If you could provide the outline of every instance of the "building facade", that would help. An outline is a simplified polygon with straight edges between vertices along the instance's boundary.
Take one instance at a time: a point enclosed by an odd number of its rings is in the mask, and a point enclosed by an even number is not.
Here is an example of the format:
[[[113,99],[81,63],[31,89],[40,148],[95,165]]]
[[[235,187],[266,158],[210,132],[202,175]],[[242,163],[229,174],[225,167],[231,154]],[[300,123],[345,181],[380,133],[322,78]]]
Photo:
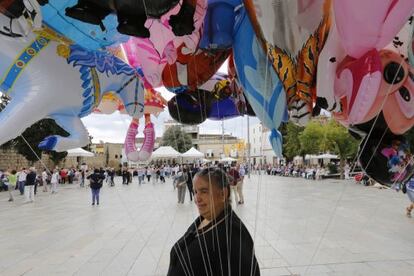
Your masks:
[[[260,123],[249,129],[250,143],[250,153],[251,163],[255,165],[277,165],[283,163],[283,159],[278,158],[274,152],[269,140],[270,134],[270,130],[268,129]]]

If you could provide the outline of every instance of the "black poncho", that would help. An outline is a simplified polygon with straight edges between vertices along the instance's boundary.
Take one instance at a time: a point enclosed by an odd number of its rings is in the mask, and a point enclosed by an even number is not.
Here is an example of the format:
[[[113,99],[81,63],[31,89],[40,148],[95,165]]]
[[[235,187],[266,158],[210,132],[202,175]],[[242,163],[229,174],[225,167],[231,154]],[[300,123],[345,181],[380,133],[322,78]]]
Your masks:
[[[201,217],[197,218],[184,235],[173,247],[170,254],[170,263],[168,276],[202,276],[206,275],[221,276],[260,276],[260,270],[254,252],[254,248],[253,241],[247,229],[239,218],[231,208],[227,208],[224,212],[208,225],[198,231],[197,229],[203,218]]]

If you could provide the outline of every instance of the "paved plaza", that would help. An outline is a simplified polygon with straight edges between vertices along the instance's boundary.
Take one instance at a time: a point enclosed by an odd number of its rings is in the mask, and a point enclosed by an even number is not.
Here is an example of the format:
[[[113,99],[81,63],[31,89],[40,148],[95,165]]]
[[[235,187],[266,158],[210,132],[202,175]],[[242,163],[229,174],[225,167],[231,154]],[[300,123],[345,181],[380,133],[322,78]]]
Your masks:
[[[185,205],[177,205],[176,194],[169,179],[165,184],[145,184],[139,187],[136,182],[128,186],[120,184],[120,179],[115,187],[104,187],[101,193],[101,206],[90,206],[90,190],[76,185],[61,185],[58,195],[43,193],[40,188],[34,204],[24,204],[20,195],[14,203],[7,202],[8,194],[4,192],[0,193],[0,275],[166,275],[169,263],[169,253],[173,244],[185,231],[197,215],[196,207],[189,202],[188,193]],[[248,228],[255,242],[256,252],[263,275],[414,275],[414,219],[405,217],[405,207],[409,204],[406,195],[390,190],[381,190],[357,185],[352,181],[329,180],[315,181],[293,178],[255,175],[245,183],[245,205],[234,207]]]

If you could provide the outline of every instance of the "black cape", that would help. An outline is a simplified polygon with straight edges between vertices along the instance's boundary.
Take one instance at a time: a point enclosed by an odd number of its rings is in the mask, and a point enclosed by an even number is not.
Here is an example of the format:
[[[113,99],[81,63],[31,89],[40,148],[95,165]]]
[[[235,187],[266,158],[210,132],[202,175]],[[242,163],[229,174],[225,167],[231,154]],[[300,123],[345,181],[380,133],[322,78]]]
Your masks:
[[[239,217],[235,214],[231,208],[228,208],[212,222],[200,230],[196,230],[203,219],[202,217],[197,218],[187,231],[182,238],[178,240],[171,250],[168,276],[179,276],[190,275],[205,276],[209,275],[218,276],[260,276],[260,270],[254,252],[254,246],[253,241],[247,229]]]

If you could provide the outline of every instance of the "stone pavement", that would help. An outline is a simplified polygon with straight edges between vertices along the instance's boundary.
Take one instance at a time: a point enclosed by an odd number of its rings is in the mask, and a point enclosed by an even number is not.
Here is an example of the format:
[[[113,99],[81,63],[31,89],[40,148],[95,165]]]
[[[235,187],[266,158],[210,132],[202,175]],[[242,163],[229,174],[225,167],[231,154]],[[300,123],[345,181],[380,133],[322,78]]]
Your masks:
[[[40,188],[34,204],[24,204],[20,195],[14,203],[7,202],[7,193],[0,193],[0,275],[166,275],[169,263],[169,253],[173,244],[184,232],[197,215],[196,207],[188,201],[188,193],[185,205],[178,205],[170,180],[165,184],[121,185],[119,178],[115,187],[105,186],[101,192],[101,206],[90,206],[90,190],[73,185],[61,186],[58,194],[54,195],[43,193]],[[405,206],[409,204],[406,196],[391,190],[380,190],[357,185],[350,181],[331,180],[317,181],[269,176],[253,176],[245,184],[246,204],[234,208],[246,224],[255,242],[256,252],[261,268],[262,275],[414,275],[414,220],[405,217]]]

